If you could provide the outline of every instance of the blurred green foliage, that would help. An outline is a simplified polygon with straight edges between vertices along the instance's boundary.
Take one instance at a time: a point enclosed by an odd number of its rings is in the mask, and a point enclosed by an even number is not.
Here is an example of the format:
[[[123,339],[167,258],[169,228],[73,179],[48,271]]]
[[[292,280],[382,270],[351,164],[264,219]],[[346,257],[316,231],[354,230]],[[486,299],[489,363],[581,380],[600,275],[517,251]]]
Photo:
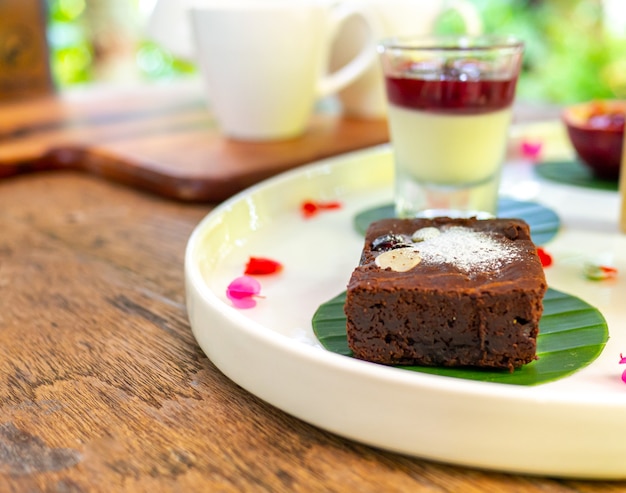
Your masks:
[[[614,98],[626,98],[626,32],[616,33],[610,31],[605,24],[602,0],[470,0],[482,13],[485,32],[516,35],[526,42],[524,64],[518,87],[518,97],[523,99],[562,103],[568,103],[593,99]],[[445,32],[457,32],[463,27],[458,18],[450,16],[439,28]],[[626,16],[626,1],[624,1],[623,12]]]
[[[85,0],[48,0],[48,37],[51,53],[51,64],[53,75],[58,85],[62,87],[75,84],[89,82],[91,78],[92,58],[92,50],[85,35],[78,22],[85,9]]]
[[[524,65],[518,88],[518,96],[522,99],[562,103],[604,98],[626,98],[626,33],[615,34],[607,30],[603,18],[603,0],[470,0],[481,12],[486,32],[513,34],[525,39],[526,47]],[[54,76],[60,88],[96,80],[96,54],[83,21],[89,0],[48,0],[49,16],[49,34]],[[134,64],[139,77],[149,80],[175,77],[195,72],[195,66],[177,58],[139,34],[135,46]],[[449,15],[438,25],[438,31],[453,32],[461,29],[460,20],[453,15]],[[139,10],[140,0],[127,0]]]
[[[92,36],[93,25],[86,19],[90,5],[94,0],[47,0],[48,20],[48,36],[51,54],[51,66],[54,78],[58,87],[63,88],[97,81],[98,47]],[[133,63],[137,77],[146,80],[154,80],[175,77],[196,72],[194,65],[187,61],[176,58],[153,42],[143,37],[141,30],[137,27],[136,37],[132,39]],[[139,25],[139,9],[140,0],[121,0],[131,4],[131,11],[137,15],[136,24]],[[100,0],[103,5],[107,0]]]

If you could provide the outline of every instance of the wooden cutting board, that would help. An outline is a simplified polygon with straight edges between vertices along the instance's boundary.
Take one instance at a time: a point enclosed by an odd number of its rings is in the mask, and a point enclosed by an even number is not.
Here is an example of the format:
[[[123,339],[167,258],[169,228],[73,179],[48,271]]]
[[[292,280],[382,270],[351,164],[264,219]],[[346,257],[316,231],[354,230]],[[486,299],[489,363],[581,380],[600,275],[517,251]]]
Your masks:
[[[388,142],[388,131],[386,120],[366,120],[345,118],[331,109],[320,108],[312,118],[306,134],[299,138],[282,142],[254,143],[231,140],[222,136],[196,80],[161,85],[155,85],[121,89],[97,88],[0,105],[0,178],[6,179],[21,173],[67,169],[79,170],[178,200],[218,202],[263,179],[297,166],[331,156]]]

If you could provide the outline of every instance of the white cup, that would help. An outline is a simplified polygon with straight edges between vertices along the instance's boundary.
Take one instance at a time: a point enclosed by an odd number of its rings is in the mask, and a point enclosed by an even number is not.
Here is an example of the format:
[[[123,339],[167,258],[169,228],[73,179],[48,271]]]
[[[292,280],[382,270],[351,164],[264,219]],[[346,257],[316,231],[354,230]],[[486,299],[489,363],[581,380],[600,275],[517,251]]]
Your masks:
[[[334,41],[331,54],[330,69],[332,70],[346,63],[363,45],[373,34],[377,39],[395,36],[422,35],[431,34],[438,20],[447,12],[456,11],[463,20],[467,34],[475,35],[482,33],[482,20],[476,7],[467,0],[360,0],[360,4],[370,12],[370,16],[376,18],[376,22],[365,23],[359,18],[348,19]],[[380,66],[375,64],[348,87],[339,92],[339,96],[344,112],[348,115],[365,118],[385,118],[387,114],[387,102],[383,83],[384,79]]]
[[[524,50],[523,42],[512,36],[464,36],[447,36],[393,37],[381,41],[379,51],[389,105],[389,126],[395,165],[395,198],[396,214],[400,217],[494,217],[497,212],[500,177],[505,154],[515,92]]]
[[[197,60],[203,77],[211,107],[224,134],[239,140],[279,140],[297,137],[305,132],[317,100],[337,92],[349,84],[371,67],[377,65],[376,40],[371,34],[350,57],[346,64],[329,74],[327,70],[332,42],[338,30],[347,20],[357,17],[369,26],[368,15],[355,3],[327,3],[315,0],[203,0],[193,2],[189,9],[191,25]]]

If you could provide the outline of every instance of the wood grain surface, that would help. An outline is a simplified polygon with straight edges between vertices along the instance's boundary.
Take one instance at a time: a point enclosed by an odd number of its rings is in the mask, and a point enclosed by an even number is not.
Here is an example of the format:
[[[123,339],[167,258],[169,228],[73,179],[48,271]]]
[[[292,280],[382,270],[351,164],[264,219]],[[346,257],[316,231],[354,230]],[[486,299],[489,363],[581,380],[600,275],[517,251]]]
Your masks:
[[[0,460],[0,492],[24,493],[145,492],[424,492],[612,493],[626,491],[626,482],[564,480],[488,472],[435,463],[374,449],[317,429],[269,405],[232,383],[205,357],[192,336],[185,308],[183,264],[186,242],[195,225],[212,209],[212,204],[179,201],[135,189],[79,171],[61,169],[51,173],[31,173],[0,180]],[[21,154],[36,156],[69,132],[110,132],[111,142],[130,134],[134,119],[124,120],[111,103],[148,116],[152,110],[141,101],[103,95],[93,101],[86,94],[84,103],[75,95],[72,112],[59,120],[57,101],[42,102],[13,113],[10,127],[0,127],[0,155],[6,156],[25,142],[22,137],[34,127],[46,130],[30,134]],[[182,152],[176,141],[164,139],[162,153],[172,155]],[[117,125],[97,124],[108,114]],[[144,116],[141,128],[152,125],[152,117]],[[161,113],[157,112],[155,126],[161,125]],[[181,106],[171,100],[174,113]]]
[[[3,227],[0,245],[0,491],[21,492],[242,492],[388,492],[625,492],[626,482],[584,482],[493,473],[438,464],[370,448],[319,430],[268,405],[232,383],[202,354],[191,333],[184,304],[183,256],[188,235],[211,206],[170,201],[75,172],[63,171],[52,174],[33,174],[0,183],[0,221]]]

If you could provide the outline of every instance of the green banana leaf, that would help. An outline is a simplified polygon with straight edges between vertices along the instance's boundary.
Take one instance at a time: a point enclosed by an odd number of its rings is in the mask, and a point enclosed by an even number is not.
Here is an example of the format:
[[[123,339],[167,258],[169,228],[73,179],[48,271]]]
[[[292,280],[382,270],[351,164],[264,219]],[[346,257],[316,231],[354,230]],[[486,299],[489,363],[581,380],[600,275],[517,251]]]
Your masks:
[[[397,366],[406,370],[456,378],[515,385],[537,385],[563,378],[585,367],[594,361],[602,351],[608,339],[608,329],[605,319],[598,310],[578,298],[549,288],[544,298],[544,311],[540,323],[540,332],[537,344],[537,353],[538,359],[513,372],[463,368],[408,366]],[[314,332],[323,346],[328,350],[352,358],[352,353],[348,346],[346,332],[346,320],[343,310],[345,299],[345,291],[320,306],[314,315],[312,322]]]
[[[574,160],[572,161],[548,161],[537,164],[534,169],[537,175],[551,181],[582,187],[601,190],[614,191],[618,191],[618,180],[607,180],[596,177],[589,168],[579,161]]]

